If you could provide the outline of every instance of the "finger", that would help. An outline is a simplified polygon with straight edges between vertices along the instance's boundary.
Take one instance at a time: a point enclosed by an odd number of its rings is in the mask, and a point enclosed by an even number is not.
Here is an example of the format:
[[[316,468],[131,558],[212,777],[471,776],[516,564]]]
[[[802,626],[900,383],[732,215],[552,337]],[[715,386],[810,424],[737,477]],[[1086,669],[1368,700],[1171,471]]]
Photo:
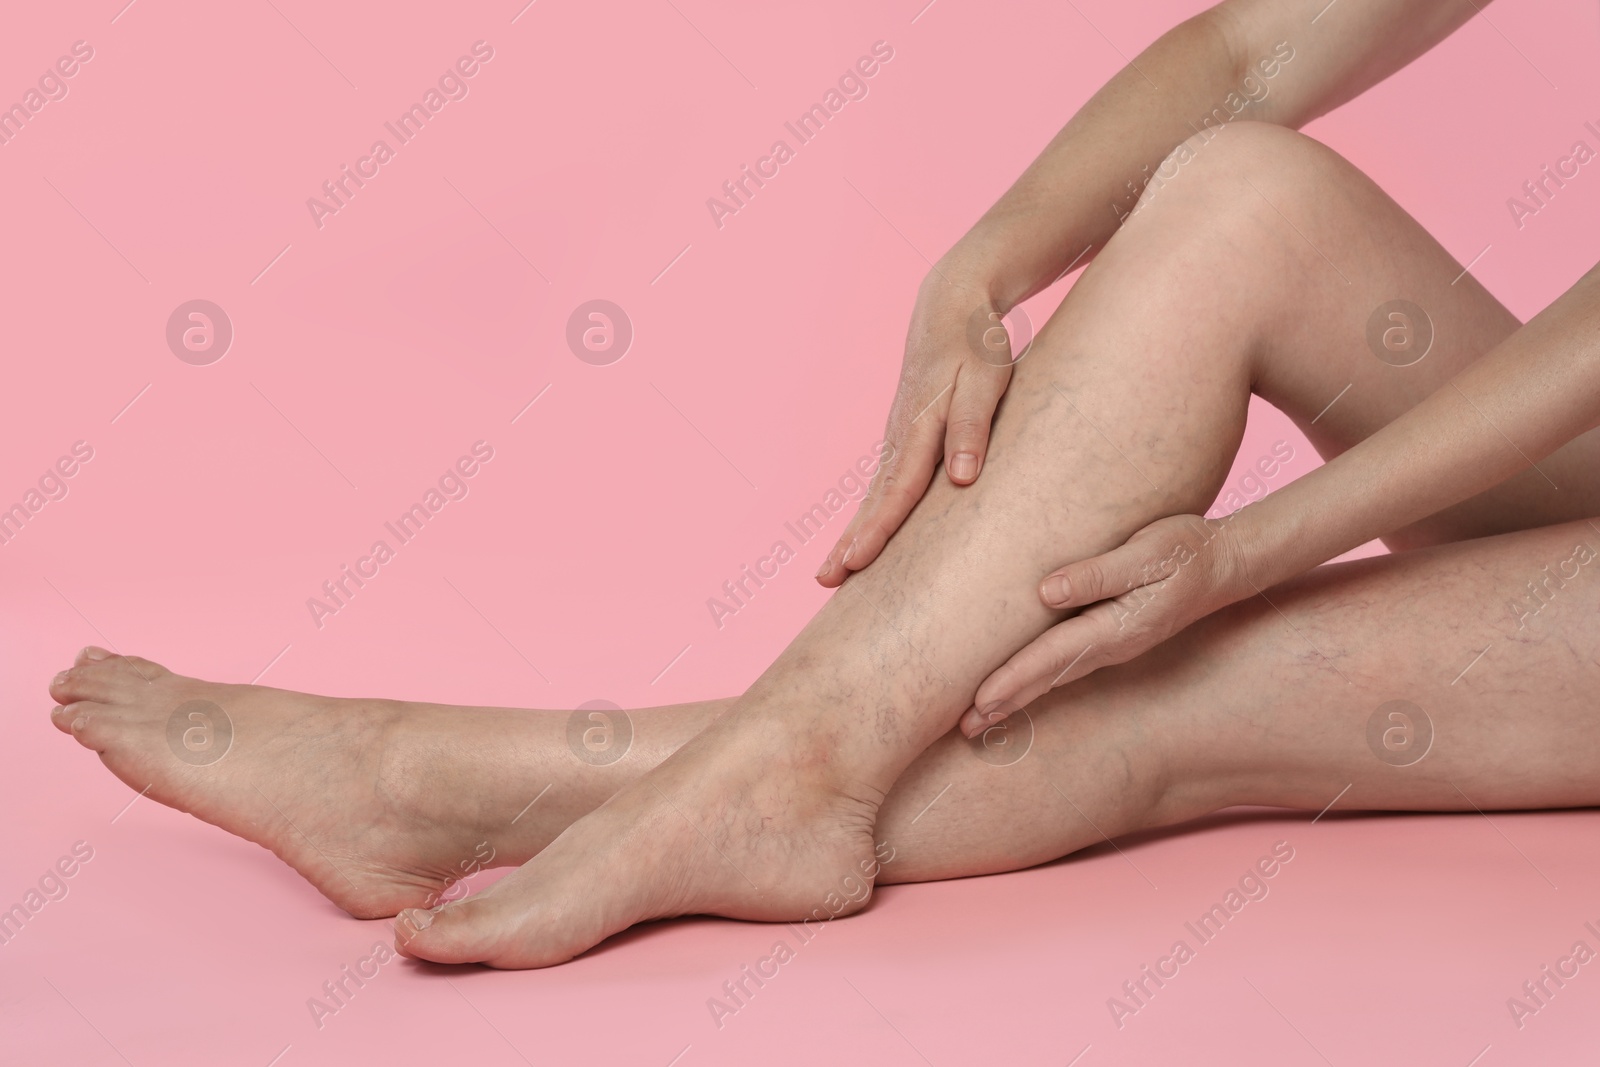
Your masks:
[[[964,713],[958,724],[960,731],[968,738],[974,738],[1008,718],[1024,706],[1005,699],[985,706],[975,704]]]
[[[843,536],[830,552],[817,576],[819,583],[828,588],[839,586],[849,574],[870,564],[924,494],[940,461],[943,421],[936,411],[930,410],[913,423],[902,437],[902,443],[884,458],[855,517]]]
[[[991,718],[997,710],[1007,714],[1032,702],[1056,687],[1069,683],[1116,659],[1116,631],[1096,613],[1087,613],[1057,625],[1018,652],[980,685],[971,708],[961,721],[962,731],[971,737],[999,720]]]
[[[1062,566],[1045,577],[1039,585],[1040,600],[1048,607],[1059,609],[1085,606],[1119,596],[1134,588],[1163,580],[1175,570],[1175,562],[1170,556],[1164,560],[1145,543],[1131,542],[1106,553]]]
[[[981,471],[986,455],[994,412],[1009,383],[1010,365],[996,366],[981,362],[964,364],[957,380],[947,419],[944,447],[946,471],[952,481],[962,485],[971,484]]]

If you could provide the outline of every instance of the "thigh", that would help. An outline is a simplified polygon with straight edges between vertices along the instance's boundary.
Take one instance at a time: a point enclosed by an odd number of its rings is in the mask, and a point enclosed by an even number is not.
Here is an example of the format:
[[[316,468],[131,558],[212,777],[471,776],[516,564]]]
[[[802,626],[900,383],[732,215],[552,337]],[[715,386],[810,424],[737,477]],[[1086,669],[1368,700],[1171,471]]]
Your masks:
[[[1225,323],[1247,363],[1250,388],[1291,417],[1326,460],[1345,451],[1412,407],[1520,328],[1517,320],[1412,217],[1355,167],[1310,137],[1267,124],[1236,123],[1208,141],[1198,136],[1178,151],[1188,162],[1163,167],[1135,215],[1102,257],[1120,265],[1120,276],[1161,278],[1186,269],[1189,283],[1180,303],[1187,325],[1170,339],[1176,344]],[[1493,489],[1385,538],[1391,548],[1408,548],[1546,525],[1600,513],[1600,431],[1584,435]],[[1134,312],[1124,299],[1122,315]]]

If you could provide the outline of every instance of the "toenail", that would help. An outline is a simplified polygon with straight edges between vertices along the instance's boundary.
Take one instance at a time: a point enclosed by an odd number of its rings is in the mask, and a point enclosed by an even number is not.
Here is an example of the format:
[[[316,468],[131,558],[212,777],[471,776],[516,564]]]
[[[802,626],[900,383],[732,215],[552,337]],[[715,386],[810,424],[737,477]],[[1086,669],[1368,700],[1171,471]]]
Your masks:
[[[65,684],[69,676],[69,671],[62,671],[57,674],[54,679],[52,685],[55,686],[60,686]]]
[[[434,915],[432,911],[415,909],[408,913],[408,920],[413,927],[419,931],[427,929],[431,925]]]
[[[72,724],[72,729],[76,731],[84,729],[88,724],[91,718],[86,714],[76,717]]]

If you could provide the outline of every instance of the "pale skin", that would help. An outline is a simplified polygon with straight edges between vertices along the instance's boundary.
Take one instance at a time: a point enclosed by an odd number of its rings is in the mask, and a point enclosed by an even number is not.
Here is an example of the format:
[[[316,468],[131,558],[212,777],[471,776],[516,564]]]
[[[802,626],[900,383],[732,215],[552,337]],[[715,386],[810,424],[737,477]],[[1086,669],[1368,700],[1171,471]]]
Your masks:
[[[1141,183],[1175,165],[1169,150],[1208,116],[1233,112],[1252,119],[1296,128],[1390,75],[1473,16],[1483,5],[1452,0],[1372,0],[1338,9],[1274,0],[1230,0],[1169,32],[1117,76],[1074,117],[1012,188],[941,261],[919,296],[888,432],[893,459],[817,576],[827,586],[870,564],[940,468],[954,484],[971,484],[983,467],[989,421],[1010,371],[974,354],[964,334],[975,300],[998,315],[1101,249]],[[1600,424],[1600,362],[1592,358],[1600,317],[1600,271],[1592,271],[1536,318],[1422,402],[1341,456],[1316,442],[1333,461],[1283,492],[1244,510],[1229,531],[1228,550],[1178,570],[1171,561],[1196,523],[1163,518],[1112,552],[1069,561],[1042,576],[1037,595],[1049,608],[1085,609],[1021,649],[981,685],[960,727],[970,736],[1054,686],[1065,685],[1106,664],[1126,662],[1210,611],[1248,596],[1379,536],[1407,540],[1399,531],[1472,504],[1471,498]],[[1161,597],[1127,624],[1128,609],[1158,583]]]
[[[953,729],[987,676],[1063,618],[1038,598],[1038,577],[1060,561],[1105,553],[1154,520],[1203,510],[1216,495],[1239,441],[1252,388],[1294,417],[1328,456],[1352,450],[1519,332],[1515,321],[1438,246],[1372,184],[1324,147],[1276,126],[1240,121],[1210,142],[1108,242],[1013,373],[980,477],[967,486],[936,478],[895,534],[741,698],[637,713],[634,750],[610,768],[578,764],[565,747],[566,714],[351,701],[200,682],[94,648],[51,683],[55,719],[132,787],[270,847],[343,908],[369,918],[424,906],[481,840],[521,868],[482,894],[430,911],[406,911],[396,934],[400,951],[429,960],[523,967],[557,964],[637,921],[692,912],[777,921],[808,917],[860,871],[901,882],[1018,869],[1137,828],[1170,824],[1239,802],[1320,809],[1349,784],[1342,806],[1443,810],[1595,804],[1600,789],[1589,773],[1600,734],[1581,694],[1592,690],[1600,630],[1581,590],[1597,568],[1585,568],[1520,628],[1505,603],[1581,543],[1600,553],[1597,440],[1584,434],[1539,463],[1563,490],[1526,468],[1437,517],[1395,533],[1396,557],[1321,570],[1217,613],[1124,666],[1111,665],[1029,706],[1038,737],[1013,766],[986,764]],[[1434,353],[1410,368],[1386,367],[1367,350],[1363,326],[1372,308],[1400,293],[1429,309],[1440,335]],[[1401,697],[1424,707],[1438,730],[1434,749],[1416,766],[1393,768],[1367,748],[1366,721],[1380,704]],[[167,716],[194,697],[222,705],[235,725],[234,749],[211,766],[184,765],[166,747]],[[1506,645],[1465,685],[1449,683],[1487,641]],[[1541,712],[1509,723],[1506,710],[1531,703]],[[1326,402],[1350,381],[1362,381],[1325,415]],[[1233,551],[1225,531],[1206,550]]]

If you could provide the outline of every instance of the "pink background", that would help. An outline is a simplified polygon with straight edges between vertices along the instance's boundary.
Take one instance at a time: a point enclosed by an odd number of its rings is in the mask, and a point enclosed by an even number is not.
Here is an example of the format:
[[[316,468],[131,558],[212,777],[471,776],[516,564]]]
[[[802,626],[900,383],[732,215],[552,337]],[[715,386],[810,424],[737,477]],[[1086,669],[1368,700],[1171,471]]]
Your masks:
[[[11,905],[78,839],[96,856],[0,955],[0,1060],[7,1064],[338,1064],[375,1062],[810,1063],[1156,1063],[1441,1063],[1560,1063],[1591,1047],[1600,980],[1587,970],[1519,1033],[1504,1001],[1600,918],[1592,812],[1456,817],[1222,816],[1196,832],[1150,838],[1078,858],[1018,875],[885,890],[869,916],[832,927],[719,1032],[704,1002],[783,931],[701,919],[637,931],[566,967],[534,973],[436,972],[397,962],[319,1031],[304,1002],[390,928],[345,918],[264,851],[145,800],[121,814],[132,794],[47,722],[46,680],[89,641],[147,654],[189,674],[317,691],[567,708],[597,697],[632,706],[732,694],[752,679],[826,597],[810,580],[824,546],[815,542],[719,631],[704,604],[879,438],[916,282],[1098,85],[1196,2],[979,5],[961,0],[753,6],[706,0],[371,5],[98,0],[17,7],[0,36],[0,101],[18,97],[80,38],[95,55],[0,153],[0,193],[10,205],[0,281],[9,358],[0,443],[0,503],[16,501],[78,439],[95,456],[0,554],[6,613],[0,682],[13,721],[0,756],[0,907]],[[1504,201],[1598,120],[1595,5],[1503,0],[1414,67],[1310,128],[1372,175],[1466,263],[1513,310],[1531,316],[1590,265],[1600,233],[1600,176],[1592,166],[1519,231]],[[1258,902],[1119,1032],[1104,1002],[1280,838],[1298,853]],[[304,603],[479,438],[496,459],[339,614],[317,629]],[[855,101],[719,231],[704,203],[880,38],[896,52]],[[316,228],[305,203],[480,38],[495,57],[345,208]],[[231,351],[209,367],[180,363],[163,339],[172,309],[196,297],[221,304],[236,329]],[[568,314],[593,297],[622,305],[636,334],[620,363],[581,363],[563,341]],[[1315,459],[1282,417],[1258,404],[1241,461],[1294,441],[1296,477]],[[1029,304],[1036,323],[1061,299],[1059,288]]]

